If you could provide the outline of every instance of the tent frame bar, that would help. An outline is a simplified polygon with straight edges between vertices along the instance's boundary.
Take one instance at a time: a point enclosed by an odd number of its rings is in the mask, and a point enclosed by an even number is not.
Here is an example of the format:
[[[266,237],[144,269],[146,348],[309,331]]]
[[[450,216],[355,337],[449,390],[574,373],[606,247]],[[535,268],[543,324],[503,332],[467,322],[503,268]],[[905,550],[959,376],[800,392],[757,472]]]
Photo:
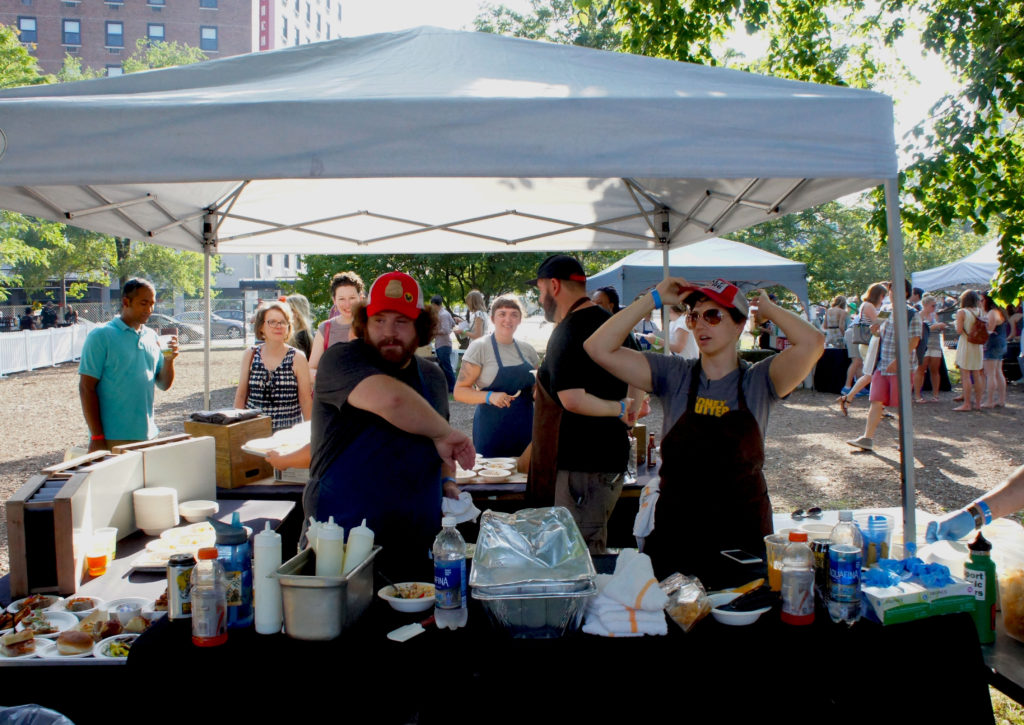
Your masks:
[[[64,212],[65,218],[71,220],[81,216],[85,216],[102,212],[107,211],[120,209],[153,200],[154,198],[151,193],[146,193],[144,196],[120,202],[116,202],[72,212],[73,211]]]

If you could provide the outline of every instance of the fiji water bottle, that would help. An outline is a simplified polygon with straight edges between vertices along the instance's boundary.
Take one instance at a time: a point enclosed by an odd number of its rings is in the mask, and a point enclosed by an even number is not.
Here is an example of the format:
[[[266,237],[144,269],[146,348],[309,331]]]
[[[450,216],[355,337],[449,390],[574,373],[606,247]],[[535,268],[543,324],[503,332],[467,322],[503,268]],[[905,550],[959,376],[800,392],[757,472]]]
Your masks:
[[[842,622],[850,626],[860,618],[861,610],[860,588],[863,559],[863,538],[860,531],[853,522],[852,511],[840,511],[838,524],[831,531],[828,558],[828,586],[826,601],[829,614],[833,622]]]
[[[803,625],[814,623],[814,586],[813,553],[808,545],[806,532],[792,531],[789,535],[789,543],[784,553],[782,575],[782,607],[781,620],[788,624]]]
[[[456,528],[456,521],[454,517],[447,516],[442,519],[442,529],[435,539],[433,546],[435,597],[435,622],[439,629],[455,629],[465,626],[468,618],[467,601],[466,545],[462,536]]]

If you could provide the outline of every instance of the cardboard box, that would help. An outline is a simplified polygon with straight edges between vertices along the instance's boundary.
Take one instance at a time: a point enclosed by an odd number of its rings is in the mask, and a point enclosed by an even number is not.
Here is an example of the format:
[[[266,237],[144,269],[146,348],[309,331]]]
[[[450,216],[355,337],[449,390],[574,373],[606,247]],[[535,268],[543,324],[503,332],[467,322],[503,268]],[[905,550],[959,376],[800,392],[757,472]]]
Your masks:
[[[216,453],[216,483],[218,487],[232,489],[273,476],[273,469],[264,458],[241,451],[241,446],[253,439],[270,437],[273,433],[271,419],[267,416],[260,416],[256,418],[226,425],[217,425],[188,420],[184,424],[185,432],[197,437],[208,436],[214,438]]]
[[[865,613],[884,625],[894,624],[921,619],[932,616],[957,612],[973,611],[976,603],[974,586],[965,580],[953,577],[953,582],[945,587],[927,588],[917,582],[900,582],[897,586],[883,588],[866,586],[862,588],[862,599],[865,605]]]

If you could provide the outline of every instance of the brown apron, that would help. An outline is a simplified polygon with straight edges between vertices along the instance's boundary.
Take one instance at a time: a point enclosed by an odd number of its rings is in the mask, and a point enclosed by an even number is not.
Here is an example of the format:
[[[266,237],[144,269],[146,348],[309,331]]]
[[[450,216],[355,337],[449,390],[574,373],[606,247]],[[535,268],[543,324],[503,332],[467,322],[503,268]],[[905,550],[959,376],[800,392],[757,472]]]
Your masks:
[[[674,572],[697,576],[703,581],[714,579],[726,560],[718,552],[729,549],[740,549],[764,557],[765,548],[763,537],[773,531],[771,506],[763,473],[764,446],[757,420],[747,407],[743,390],[744,367],[741,362],[738,379],[738,409],[717,417],[694,413],[702,369],[699,360],[692,370],[686,411],[661,442],[660,496],[656,505],[655,528],[645,542],[644,551],[650,555],[659,580]]]
[[[555,483],[557,472],[557,451],[560,425],[563,412],[563,407],[546,389],[538,377],[535,396],[531,453],[526,494],[526,505],[536,507],[554,506]],[[563,321],[577,308],[590,301],[588,297],[580,297],[569,309]]]

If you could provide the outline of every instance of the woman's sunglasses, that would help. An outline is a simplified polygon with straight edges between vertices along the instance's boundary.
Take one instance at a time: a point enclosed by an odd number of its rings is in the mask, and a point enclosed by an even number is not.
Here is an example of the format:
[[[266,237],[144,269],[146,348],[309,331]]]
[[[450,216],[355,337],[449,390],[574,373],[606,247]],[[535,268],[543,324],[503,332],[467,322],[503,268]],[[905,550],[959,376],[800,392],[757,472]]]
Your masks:
[[[808,509],[799,508],[791,513],[791,518],[798,520],[806,518],[811,518],[820,519],[824,513],[820,507],[815,506]]]
[[[695,312],[691,312],[686,315],[686,319],[690,329],[694,329],[701,318],[710,326],[717,326],[723,319],[723,311],[717,308],[708,308],[703,313]]]

